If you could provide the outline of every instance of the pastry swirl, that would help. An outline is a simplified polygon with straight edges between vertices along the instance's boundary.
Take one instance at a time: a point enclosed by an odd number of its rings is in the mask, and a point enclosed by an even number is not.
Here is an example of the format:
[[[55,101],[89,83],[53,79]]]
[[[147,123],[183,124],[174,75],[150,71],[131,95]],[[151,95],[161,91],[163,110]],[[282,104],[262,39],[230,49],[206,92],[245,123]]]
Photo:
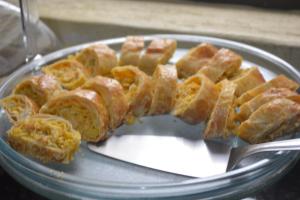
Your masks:
[[[96,92],[101,96],[106,107],[109,113],[110,119],[110,129],[114,129],[121,125],[127,113],[128,109],[128,103],[123,89],[121,85],[117,80],[105,77],[100,76],[96,76],[96,77],[90,79],[84,84],[82,88],[85,89],[92,90]]]
[[[187,79],[181,84],[178,87],[176,99],[176,103],[174,109],[171,113],[175,116],[178,117],[184,121],[191,124],[196,124],[206,120],[209,116],[214,105],[217,100],[219,91],[212,81],[203,75],[193,75]]]
[[[93,45],[80,51],[75,57],[76,60],[80,62],[83,66],[87,67],[88,72],[91,76],[102,75],[110,75],[111,69],[116,66],[117,66],[118,60],[117,62],[117,57],[115,51],[106,45],[104,44],[96,44],[98,45]]]
[[[22,81],[16,86],[13,92],[13,94],[19,94],[24,95],[31,99],[32,100],[40,107],[47,102],[50,98],[52,96],[62,90],[62,89],[59,83],[53,76],[47,75],[36,75],[38,76],[33,76]]]
[[[292,90],[297,90],[295,89],[299,88],[299,84],[288,78],[284,75],[279,75],[273,79],[250,90],[249,90],[242,95],[237,99],[237,104],[240,105],[250,100],[256,96],[266,91],[271,88],[286,88]]]
[[[81,138],[86,141],[97,142],[101,140],[105,140],[108,136],[109,118],[107,111],[100,96],[96,92],[88,90],[80,89],[75,89],[77,90],[63,92],[56,96],[52,98],[41,108],[40,112],[43,113],[55,115],[60,116],[69,121],[70,121],[74,129],[78,130],[81,134]]]
[[[75,153],[78,149],[80,144],[80,133],[73,129],[70,123],[62,118],[57,116],[49,115],[38,114],[38,115],[28,117],[19,121],[11,127],[11,128],[8,132],[8,141],[10,145],[16,150],[25,154],[32,156],[41,160],[44,162],[54,161],[55,162],[68,163],[72,160]]]
[[[144,47],[144,41],[143,37],[135,36],[131,36],[127,37],[121,48],[121,53],[119,63],[120,66],[129,65],[138,66],[140,61],[140,55]]]
[[[143,72],[136,67],[132,66],[123,66],[121,67],[116,67],[112,70],[112,74],[115,79],[121,84],[124,90],[129,106],[128,117],[139,117],[145,115],[149,111],[151,103],[151,97],[152,85],[151,78]]]
[[[216,103],[208,121],[207,126],[204,133],[204,138],[210,138],[221,137],[225,138],[229,135],[230,129],[229,131],[231,124],[230,126],[231,120],[230,115],[234,107],[235,94],[237,86],[234,82],[229,81],[225,79],[225,80],[220,83],[221,85],[221,90]]]
[[[192,75],[193,75],[203,67],[207,65],[213,56],[217,53],[218,49],[212,45],[207,43],[203,43],[189,50],[187,54],[182,57],[181,59],[176,62],[176,65],[179,79],[180,78],[186,78]]]
[[[175,66],[171,65],[158,65],[153,75],[153,80],[152,97],[152,101],[149,112],[150,115],[157,115],[169,113],[172,110],[175,103],[176,98],[177,76],[177,72]]]
[[[152,75],[155,69],[158,64],[167,64],[167,63],[174,53],[176,49],[178,43],[174,40],[168,39],[154,39],[149,45],[146,50],[145,54],[143,54],[140,60],[139,67],[144,72],[149,75]]]
[[[22,95],[13,94],[0,100],[0,104],[2,107],[6,112],[11,122],[14,123],[25,118],[35,114],[38,113],[39,108],[38,107],[32,100],[27,97],[28,96]]]
[[[42,68],[42,72],[46,74],[54,76],[60,83],[62,87],[68,90],[72,90],[77,88],[84,84],[87,79],[88,74],[85,67],[80,63],[77,61],[73,59],[64,59]]]
[[[283,98],[278,98],[280,99],[275,99],[259,107],[256,111],[251,114],[249,118],[245,121],[238,127],[237,132],[238,136],[244,140],[250,143],[257,143],[270,141],[275,139],[281,136],[289,134],[299,130],[300,124],[300,107],[299,102],[295,102],[289,99]]]

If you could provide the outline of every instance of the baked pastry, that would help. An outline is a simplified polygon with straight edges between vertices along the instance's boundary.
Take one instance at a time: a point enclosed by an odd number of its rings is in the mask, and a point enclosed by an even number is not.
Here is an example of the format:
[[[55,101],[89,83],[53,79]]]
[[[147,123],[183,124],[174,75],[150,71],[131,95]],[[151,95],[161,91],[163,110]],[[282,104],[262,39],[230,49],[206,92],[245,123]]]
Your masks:
[[[175,51],[177,46],[177,42],[175,40],[167,39],[154,39],[149,45],[146,50],[146,51],[142,56],[139,64],[139,68],[143,71],[149,75],[152,75],[155,69],[158,64],[167,64],[167,63],[172,56]]]
[[[103,103],[101,97],[97,93],[93,91],[80,89],[75,89],[77,90],[63,92],[56,96],[52,98],[41,108],[40,113],[52,114],[55,115],[60,116],[71,122],[74,129],[78,130],[81,134],[81,138],[86,141],[97,142],[101,140],[105,140],[108,136],[109,118],[107,111]]]
[[[241,65],[242,61],[242,57],[231,50],[222,48],[213,56],[207,66],[202,67],[197,73],[202,74],[206,76],[211,80],[214,82],[218,82],[223,79],[226,78],[231,78],[239,69]]]
[[[129,65],[138,66],[140,61],[140,55],[144,47],[144,38],[139,36],[130,36],[128,37],[127,37],[121,48],[121,53],[119,63],[120,66]]]
[[[33,115],[37,113],[38,113],[39,108],[38,107],[33,101],[26,96],[24,95],[16,95],[12,94],[12,95],[6,97],[0,100],[0,104],[5,111],[9,118],[12,123],[14,123],[29,116]]]
[[[222,137],[224,138],[228,136],[230,132],[229,128],[231,121],[230,115],[234,107],[235,94],[237,86],[234,82],[229,81],[226,79],[220,83],[221,85],[221,90],[215,105],[213,109],[207,124],[204,134],[204,138],[209,138]]]
[[[236,92],[236,96],[238,97],[247,91],[260,85],[266,82],[263,76],[260,72],[257,67],[251,67],[253,68],[243,69],[242,69],[231,79],[230,80],[237,84]]]
[[[98,45],[93,45],[80,51],[75,57],[76,60],[83,64],[83,66],[87,67],[88,71],[91,76],[102,75],[110,75],[110,72],[113,67],[117,66],[118,63],[117,58],[115,51],[106,45],[104,44],[96,44]]]
[[[129,107],[127,121],[129,123],[135,119],[135,117],[139,117],[147,114],[150,108],[151,102],[152,83],[150,77],[136,67],[132,66],[123,66],[121,67],[116,67],[112,70],[112,74],[115,79],[119,81],[122,86],[124,90]]]
[[[275,99],[259,107],[256,111],[251,114],[249,118],[240,125],[237,132],[239,137],[246,141],[250,143],[259,143],[264,142],[271,141],[281,136],[293,133],[299,129],[300,125],[300,107],[299,102],[296,102],[289,99],[282,98],[278,99]]]
[[[172,112],[173,115],[190,124],[196,124],[206,120],[209,116],[218,97],[218,89],[210,79],[203,75],[193,75],[187,79],[181,84],[179,84],[177,92],[176,101],[174,109]]]
[[[123,89],[121,85],[117,80],[105,77],[100,76],[96,76],[96,77],[90,79],[84,84],[82,88],[85,89],[92,90],[96,92],[101,96],[109,114],[110,118],[110,129],[114,129],[121,125],[127,113],[128,109],[128,103]]]
[[[24,95],[28,97],[36,103],[39,107],[41,106],[49,100],[49,98],[57,93],[62,90],[62,89],[59,83],[53,76],[49,75],[36,75],[38,76],[33,76],[26,79],[20,82],[15,88],[13,92],[13,94],[19,94]]]
[[[11,128],[8,132],[8,141],[11,147],[20,152],[34,157],[39,159],[45,162],[53,161],[55,162],[68,163],[72,160],[75,153],[78,149],[81,141],[80,133],[73,129],[70,123],[62,118],[57,116],[49,115],[38,114],[38,115],[28,117],[19,121],[14,125]]]
[[[293,98],[298,96],[298,94],[297,93],[286,88],[272,88],[258,95],[247,102],[241,105],[239,113],[237,114],[237,118],[240,122],[245,120],[248,119],[251,114],[256,111],[259,107],[268,102],[278,98],[289,98],[293,99]]]
[[[175,103],[176,96],[177,78],[177,74],[176,67],[172,65],[158,65],[155,70],[153,76],[153,81],[152,96],[152,100],[149,112],[149,115],[157,115],[169,113],[172,109]]]
[[[295,89],[299,88],[299,84],[290,79],[289,79],[284,75],[280,75],[275,78],[250,90],[249,90],[242,95],[237,99],[237,104],[240,105],[241,105],[250,100],[256,96],[266,91],[271,88],[286,88],[292,90],[297,90]]]
[[[186,78],[196,73],[204,66],[206,66],[209,62],[211,58],[215,55],[218,50],[217,48],[210,44],[204,43],[203,43],[189,50],[187,54],[182,57],[181,59],[176,62],[176,65],[179,79],[180,78]]]
[[[64,59],[42,68],[42,72],[46,74],[54,76],[60,83],[63,87],[64,88],[70,90],[75,89],[84,84],[87,79],[88,74],[86,70],[87,70],[82,64],[77,61],[73,59]]]

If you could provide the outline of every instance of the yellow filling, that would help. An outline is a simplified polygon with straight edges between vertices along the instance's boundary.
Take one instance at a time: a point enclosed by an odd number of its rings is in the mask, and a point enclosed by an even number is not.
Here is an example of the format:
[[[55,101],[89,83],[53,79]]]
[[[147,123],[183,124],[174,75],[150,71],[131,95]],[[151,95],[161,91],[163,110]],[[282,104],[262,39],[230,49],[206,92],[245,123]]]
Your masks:
[[[100,132],[98,123],[96,121],[97,117],[96,114],[91,113],[87,108],[82,105],[78,104],[80,103],[75,104],[71,102],[65,100],[62,102],[58,103],[50,109],[46,111],[47,113],[57,115],[62,117],[69,121],[72,125],[74,129],[78,130],[81,134],[83,139],[94,139],[98,138]]]
[[[198,77],[191,79],[187,82],[181,85],[178,90],[176,97],[176,108],[175,106],[176,113],[180,113],[185,111],[189,106],[191,102],[195,96],[201,85],[201,82]]]
[[[38,106],[42,106],[46,101],[47,97],[45,94],[43,94],[31,85],[27,84],[29,85],[24,85],[23,87],[19,87],[16,91],[15,89],[15,94],[20,94],[24,95],[28,97],[35,102]]]
[[[4,108],[8,113],[14,121],[16,121],[29,115],[33,114],[34,110],[33,112],[32,108],[28,107],[28,104],[20,97],[14,96],[10,96],[12,97],[8,97],[2,100],[1,103]]]

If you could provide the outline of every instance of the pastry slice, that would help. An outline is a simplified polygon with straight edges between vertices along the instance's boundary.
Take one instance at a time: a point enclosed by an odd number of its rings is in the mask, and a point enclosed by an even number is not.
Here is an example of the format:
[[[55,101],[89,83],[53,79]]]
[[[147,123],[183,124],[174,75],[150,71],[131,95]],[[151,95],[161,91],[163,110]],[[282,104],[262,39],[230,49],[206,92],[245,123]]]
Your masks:
[[[124,90],[129,107],[127,121],[128,123],[136,117],[144,116],[149,111],[151,103],[151,98],[152,86],[151,77],[150,77],[136,67],[132,66],[123,66],[121,67],[116,67],[112,70],[112,74],[115,79],[119,81],[122,86]]]
[[[220,83],[221,85],[221,90],[216,103],[213,109],[207,124],[207,126],[204,133],[204,138],[212,138],[221,137],[226,138],[229,134],[230,130],[228,129],[230,125],[228,124],[232,123],[230,115],[234,107],[235,94],[237,86],[234,82],[229,81],[226,79]]]
[[[8,132],[8,141],[11,147],[20,152],[31,156],[39,159],[45,162],[54,161],[52,162],[68,163],[72,160],[74,155],[79,148],[80,142],[81,140],[80,133],[73,129],[71,124],[67,121],[62,118],[57,116],[49,115],[38,114],[38,115],[28,117],[19,121],[11,127],[11,128]]]
[[[109,114],[110,118],[110,129],[114,129],[121,125],[127,113],[128,109],[128,103],[123,89],[121,85],[117,80],[105,77],[100,76],[96,76],[96,77],[90,79],[84,84],[82,88],[85,89],[92,90],[96,92],[101,96]]]
[[[52,98],[41,108],[40,112],[43,113],[55,115],[60,116],[69,121],[72,125],[74,129],[78,130],[81,134],[82,139],[86,141],[97,142],[101,140],[108,138],[109,116],[100,96],[94,91],[79,89],[75,89],[77,90],[63,92],[56,96]]]
[[[172,113],[173,115],[190,124],[196,124],[206,120],[209,116],[218,97],[218,89],[210,79],[203,75],[193,75],[187,79],[181,84],[179,84],[176,97],[176,101],[174,109]]]
[[[167,39],[154,39],[149,45],[147,49],[146,50],[145,54],[142,55],[139,65],[140,69],[149,75],[152,75],[155,69],[158,64],[167,64],[167,63],[172,56],[175,51],[177,46],[177,42],[175,40]]]
[[[175,103],[176,96],[177,78],[177,74],[176,67],[172,65],[158,65],[153,75],[153,80],[152,97],[152,101],[149,112],[149,115],[157,115],[169,113],[172,109]]]
[[[270,141],[282,136],[294,133],[299,130],[300,124],[300,107],[299,103],[285,98],[281,98],[279,99],[275,99],[259,107],[256,111],[251,114],[249,118],[240,125],[237,132],[239,137],[246,141],[250,143],[258,143]]]
[[[121,53],[119,63],[120,66],[129,65],[138,66],[139,64],[140,59],[140,55],[144,47],[144,38],[139,36],[131,36],[127,37],[121,48]]]
[[[13,92],[15,94],[19,94],[27,96],[29,98],[35,102],[38,106],[39,107],[46,103],[50,98],[52,96],[58,92],[62,90],[62,89],[59,83],[53,76],[49,75],[36,75],[38,76],[33,76],[26,79],[20,82],[15,88]]]
[[[77,61],[73,59],[64,59],[42,68],[42,72],[46,74],[54,76],[60,83],[65,89],[70,90],[77,88],[85,83],[88,74],[86,70],[87,70],[82,64]]]
[[[189,50],[187,54],[183,56],[180,60],[177,61],[176,65],[178,73],[179,78],[186,78],[194,74],[199,71],[202,67],[207,65],[212,57],[217,53],[218,49],[212,45],[207,43],[203,43]]]
[[[230,80],[237,84],[236,92],[236,96],[238,97],[247,91],[260,85],[266,82],[263,76],[258,69],[259,68],[253,67],[252,68],[244,69],[240,69],[240,71],[231,79]]]
[[[0,100],[0,104],[5,111],[9,118],[12,123],[14,123],[27,117],[35,114],[38,113],[39,108],[38,107],[33,101],[26,96],[24,95],[15,95],[13,94]]]
[[[242,57],[231,50],[222,48],[213,56],[208,64],[200,69],[197,73],[202,74],[206,76],[211,80],[214,82],[217,82],[225,78],[231,78],[239,69],[241,65],[242,61]]]
[[[275,78],[250,90],[249,90],[242,95],[237,99],[237,104],[240,105],[241,105],[250,100],[256,96],[266,91],[271,88],[286,88],[292,90],[296,90],[299,86],[299,84],[288,78],[284,75],[280,75]]]
[[[93,45],[80,51],[75,57],[76,60],[80,62],[83,66],[87,67],[88,70],[90,75],[94,76],[99,75],[110,75],[111,69],[116,66],[117,66],[118,63],[117,58],[115,51],[106,45],[104,44],[96,44],[98,45]]]
[[[293,98],[298,96],[298,94],[297,93],[286,88],[272,88],[258,95],[247,102],[241,105],[240,109],[239,107],[240,112],[238,113],[237,118],[239,121],[243,121],[249,118],[250,115],[254,112],[261,106],[264,104],[269,102],[275,99],[282,98],[289,98],[293,99]]]

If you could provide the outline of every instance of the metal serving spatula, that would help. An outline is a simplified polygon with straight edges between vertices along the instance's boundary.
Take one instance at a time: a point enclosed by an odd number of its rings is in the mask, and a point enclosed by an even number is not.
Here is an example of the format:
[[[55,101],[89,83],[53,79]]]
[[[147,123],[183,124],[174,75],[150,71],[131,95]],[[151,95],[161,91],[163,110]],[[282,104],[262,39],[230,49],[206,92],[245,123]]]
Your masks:
[[[256,145],[249,145],[244,147],[234,148],[227,144],[213,141],[205,141],[201,139],[201,135],[202,127],[188,125],[170,116],[159,116],[157,117],[147,117],[143,119],[143,123],[130,126],[123,126],[117,130],[112,137],[105,142],[97,144],[88,144],[89,149],[97,153],[110,157],[131,163],[167,172],[194,177],[205,177],[226,172],[233,167],[244,157],[260,152],[268,151],[291,150],[300,150],[300,139],[287,140]]]

